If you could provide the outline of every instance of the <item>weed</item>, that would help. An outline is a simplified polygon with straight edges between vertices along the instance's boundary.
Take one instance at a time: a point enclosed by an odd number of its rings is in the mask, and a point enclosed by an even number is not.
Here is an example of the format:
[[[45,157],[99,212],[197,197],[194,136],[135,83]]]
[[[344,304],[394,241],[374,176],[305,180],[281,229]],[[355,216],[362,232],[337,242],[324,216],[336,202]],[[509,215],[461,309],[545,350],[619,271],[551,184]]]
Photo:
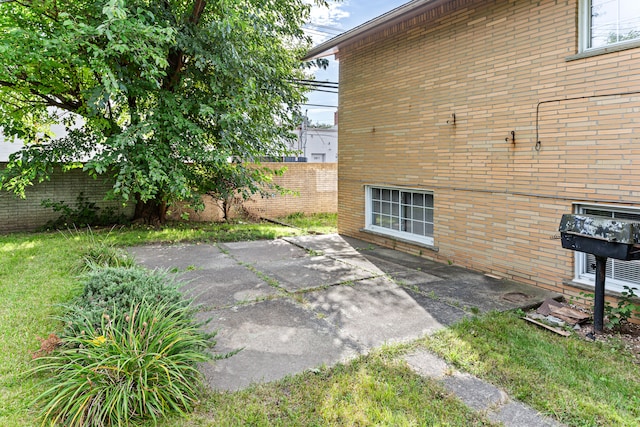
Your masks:
[[[640,318],[640,304],[634,291],[638,290],[636,287],[632,288],[628,286],[624,286],[625,291],[621,292],[621,296],[616,307],[614,307],[607,303],[605,306],[605,311],[608,321],[606,326],[613,329],[618,328],[623,324],[628,322],[631,317],[635,315],[636,317]]]
[[[619,295],[621,295],[616,306],[611,305],[610,301],[605,301],[604,311],[605,317],[605,322],[604,326],[609,329],[619,329],[623,324],[628,323],[629,319],[633,316],[640,318],[640,302],[638,302],[638,297],[635,293],[638,289],[634,287],[624,286],[624,291]],[[580,292],[580,296],[584,299],[594,299],[594,294],[592,293]]]
[[[323,255],[325,254],[321,251],[319,251],[312,249],[308,249],[307,252],[310,257],[324,256]]]

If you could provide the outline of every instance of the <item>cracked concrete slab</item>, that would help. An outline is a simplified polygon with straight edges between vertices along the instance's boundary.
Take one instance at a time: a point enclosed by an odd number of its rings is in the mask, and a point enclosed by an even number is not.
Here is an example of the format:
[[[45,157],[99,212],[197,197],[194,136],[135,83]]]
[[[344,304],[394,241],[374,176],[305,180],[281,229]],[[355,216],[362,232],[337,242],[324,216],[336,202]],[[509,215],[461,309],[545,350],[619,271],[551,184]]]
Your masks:
[[[330,234],[326,235],[315,235],[288,237],[283,239],[295,245],[310,251],[320,252],[325,255],[352,254],[358,252],[343,238],[337,234]]]
[[[372,348],[386,343],[401,342],[407,342],[444,327],[435,317],[421,306],[409,295],[392,281],[385,277],[381,277],[361,281],[351,286],[342,286],[315,291],[305,294],[311,310],[320,313],[329,322],[334,325],[346,336],[351,337],[367,348]]]
[[[227,251],[230,256],[241,262],[252,264],[275,261],[288,260],[302,258],[307,256],[307,252],[303,249],[292,244],[282,239],[268,240],[226,243],[220,244],[221,248]]]
[[[128,248],[128,252],[132,255],[137,262],[150,269],[158,268],[180,272],[192,269],[218,269],[236,266],[237,262],[219,250],[215,245],[209,244],[178,244],[176,245],[149,245],[133,247]]]
[[[188,271],[178,275],[178,279],[185,283],[181,289],[187,297],[194,298],[194,303],[211,308],[215,308],[232,305],[244,302],[249,302],[274,296],[281,292],[267,283],[253,272],[236,264],[235,266],[218,269],[203,269]]]
[[[266,263],[256,263],[255,268],[263,273],[276,280],[280,286],[289,292],[293,292],[327,286],[332,286],[361,280],[373,277],[372,273],[338,261],[326,256],[314,256],[298,259],[277,261]]]
[[[218,331],[215,352],[222,353],[242,349],[239,353],[229,358],[201,365],[201,370],[209,383],[213,388],[221,390],[237,390],[248,386],[253,383],[273,381],[323,365],[331,365],[355,356],[361,352],[360,347],[348,337],[343,337],[335,327],[293,301],[285,299],[276,299],[228,309],[211,311],[197,314],[200,319],[212,318],[207,327],[208,332]]]

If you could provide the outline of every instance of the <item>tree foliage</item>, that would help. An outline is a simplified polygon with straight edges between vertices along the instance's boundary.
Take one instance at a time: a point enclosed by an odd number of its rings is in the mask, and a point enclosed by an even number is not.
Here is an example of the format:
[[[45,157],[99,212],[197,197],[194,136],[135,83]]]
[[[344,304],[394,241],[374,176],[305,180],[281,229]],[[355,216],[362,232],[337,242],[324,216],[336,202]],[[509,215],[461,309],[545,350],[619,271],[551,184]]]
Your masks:
[[[161,218],[167,203],[195,197],[202,165],[217,171],[229,170],[229,159],[253,160],[265,155],[276,156],[286,155],[288,139],[295,137],[290,131],[299,122],[298,105],[304,100],[304,89],[294,83],[304,73],[298,58],[308,42],[300,27],[308,16],[310,6],[303,0],[21,0],[0,2],[0,122],[6,137],[23,139],[28,146],[14,155],[0,179],[3,188],[24,196],[26,186],[48,179],[55,166],[61,164],[67,169],[82,167],[94,176],[109,174],[116,178],[111,194],[126,201],[155,206]],[[63,121],[69,133],[63,138],[53,139],[47,126]]]

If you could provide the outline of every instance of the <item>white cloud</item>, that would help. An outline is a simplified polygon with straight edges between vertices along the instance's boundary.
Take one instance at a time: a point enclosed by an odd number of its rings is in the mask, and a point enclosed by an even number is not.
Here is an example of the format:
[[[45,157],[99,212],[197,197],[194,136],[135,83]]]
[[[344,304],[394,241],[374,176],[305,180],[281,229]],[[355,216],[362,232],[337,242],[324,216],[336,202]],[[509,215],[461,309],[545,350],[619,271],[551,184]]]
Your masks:
[[[343,2],[329,2],[329,7],[322,7],[314,5],[312,6],[310,24],[315,25],[329,26],[341,28],[340,20],[350,17],[350,13],[343,8],[349,5],[348,1]]]
[[[310,21],[306,26],[307,32],[312,38],[314,44],[320,43],[345,31],[340,21],[349,17],[350,13],[344,8],[350,5],[348,1],[337,2],[333,1],[329,1],[328,7],[312,5],[310,16]],[[313,2],[310,0],[305,0],[309,3]]]

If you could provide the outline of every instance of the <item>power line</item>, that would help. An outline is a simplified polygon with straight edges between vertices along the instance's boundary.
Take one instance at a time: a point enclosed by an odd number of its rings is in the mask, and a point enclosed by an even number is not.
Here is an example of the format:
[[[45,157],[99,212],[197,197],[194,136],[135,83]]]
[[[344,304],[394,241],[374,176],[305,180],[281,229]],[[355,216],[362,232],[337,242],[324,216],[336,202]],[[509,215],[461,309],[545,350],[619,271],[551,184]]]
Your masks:
[[[317,104],[311,104],[305,103],[300,105],[310,106],[319,107],[334,108],[338,108],[338,106],[329,105]]]
[[[338,86],[322,84],[317,84],[302,82],[292,82],[296,85],[308,87],[317,88],[334,89],[338,90],[339,88]]]
[[[294,81],[302,82],[319,83],[323,83],[330,84],[339,85],[339,82],[322,81],[305,79],[294,79]]]
[[[340,92],[335,91],[331,91],[319,89],[313,89],[313,92],[321,92],[328,93],[337,94]]]

